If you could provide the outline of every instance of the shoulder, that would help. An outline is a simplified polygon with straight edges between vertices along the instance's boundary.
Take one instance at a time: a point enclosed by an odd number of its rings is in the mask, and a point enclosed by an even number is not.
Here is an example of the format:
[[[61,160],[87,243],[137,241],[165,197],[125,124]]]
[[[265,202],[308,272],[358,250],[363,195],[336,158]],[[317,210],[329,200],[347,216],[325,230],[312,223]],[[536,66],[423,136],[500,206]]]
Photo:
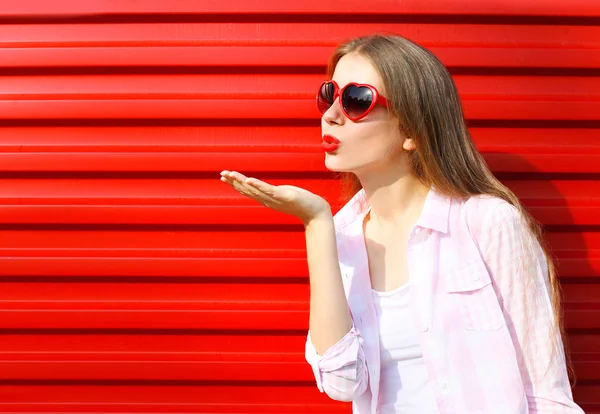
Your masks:
[[[517,208],[502,198],[488,195],[478,195],[472,196],[462,202],[461,208],[466,218],[467,224],[471,233],[477,238],[482,232],[495,227],[499,230],[506,225],[512,226],[521,224],[522,216]]]
[[[521,257],[525,253],[530,254],[543,260],[543,253],[540,243],[536,237],[534,232],[530,227],[529,222],[519,209],[508,202],[497,197],[485,196],[477,196],[465,201],[466,221],[469,231],[480,252],[488,262],[496,262],[504,260],[509,257]],[[503,256],[499,256],[500,252]]]
[[[463,206],[472,216],[479,218],[488,216],[491,214],[501,212],[508,214],[518,215],[518,211],[512,204],[501,198],[489,195],[475,195],[477,196],[472,196],[462,202]]]

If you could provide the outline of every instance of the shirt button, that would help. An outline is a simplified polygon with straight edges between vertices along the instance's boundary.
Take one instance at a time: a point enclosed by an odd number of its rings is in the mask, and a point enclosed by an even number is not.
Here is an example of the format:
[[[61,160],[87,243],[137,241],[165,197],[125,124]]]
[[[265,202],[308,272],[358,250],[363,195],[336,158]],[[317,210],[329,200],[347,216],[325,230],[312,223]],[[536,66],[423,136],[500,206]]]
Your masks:
[[[442,381],[440,385],[442,389],[446,389],[448,385],[449,384],[445,381]]]
[[[421,330],[424,332],[428,331],[429,328],[428,327],[424,322],[421,326]]]
[[[479,275],[475,275],[474,280],[476,281],[480,280],[480,276]]]
[[[421,232],[421,228],[420,227],[416,227],[414,231],[415,235],[417,235]]]

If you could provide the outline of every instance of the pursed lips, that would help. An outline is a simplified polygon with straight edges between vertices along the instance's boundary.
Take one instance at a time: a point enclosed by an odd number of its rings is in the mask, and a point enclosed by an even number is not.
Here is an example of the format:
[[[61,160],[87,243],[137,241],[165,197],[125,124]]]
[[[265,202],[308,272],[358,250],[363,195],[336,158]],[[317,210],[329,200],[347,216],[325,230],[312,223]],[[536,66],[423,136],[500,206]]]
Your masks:
[[[327,152],[332,152],[338,149],[341,144],[341,142],[336,138],[330,135],[325,134],[322,139],[322,143],[323,149]]]

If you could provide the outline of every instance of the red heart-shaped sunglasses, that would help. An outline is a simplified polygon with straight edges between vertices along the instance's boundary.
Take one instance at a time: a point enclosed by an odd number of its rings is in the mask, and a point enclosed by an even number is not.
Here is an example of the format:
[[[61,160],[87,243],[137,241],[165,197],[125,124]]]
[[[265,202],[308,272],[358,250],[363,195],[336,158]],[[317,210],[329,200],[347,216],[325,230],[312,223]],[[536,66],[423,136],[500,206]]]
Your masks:
[[[375,87],[367,84],[349,83],[340,89],[336,82],[332,80],[323,82],[320,87],[317,96],[317,107],[321,114],[324,114],[333,104],[339,95],[342,112],[347,118],[353,121],[357,121],[365,117],[368,113],[372,111],[377,104],[385,107],[389,106],[388,102],[385,97],[379,94]]]

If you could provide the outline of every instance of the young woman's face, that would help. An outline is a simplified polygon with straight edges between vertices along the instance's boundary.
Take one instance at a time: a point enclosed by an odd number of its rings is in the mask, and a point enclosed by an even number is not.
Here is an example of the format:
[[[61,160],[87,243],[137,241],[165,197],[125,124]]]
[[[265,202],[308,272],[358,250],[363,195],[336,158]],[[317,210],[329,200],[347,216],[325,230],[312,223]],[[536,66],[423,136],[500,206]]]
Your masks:
[[[339,140],[340,144],[334,151],[326,151],[325,165],[329,170],[339,172],[351,172],[359,175],[372,169],[384,168],[387,163],[398,165],[403,154],[402,147],[407,145],[400,131],[397,118],[391,115],[384,106],[378,105],[365,117],[355,122],[347,118],[342,112],[340,100],[338,97],[331,107],[323,114],[321,123],[324,142],[332,141],[325,136],[331,136]],[[385,91],[379,75],[371,63],[362,55],[353,53],[343,56],[339,61],[336,67],[332,78],[338,85],[340,89],[352,82],[374,86],[381,95],[385,96]]]

